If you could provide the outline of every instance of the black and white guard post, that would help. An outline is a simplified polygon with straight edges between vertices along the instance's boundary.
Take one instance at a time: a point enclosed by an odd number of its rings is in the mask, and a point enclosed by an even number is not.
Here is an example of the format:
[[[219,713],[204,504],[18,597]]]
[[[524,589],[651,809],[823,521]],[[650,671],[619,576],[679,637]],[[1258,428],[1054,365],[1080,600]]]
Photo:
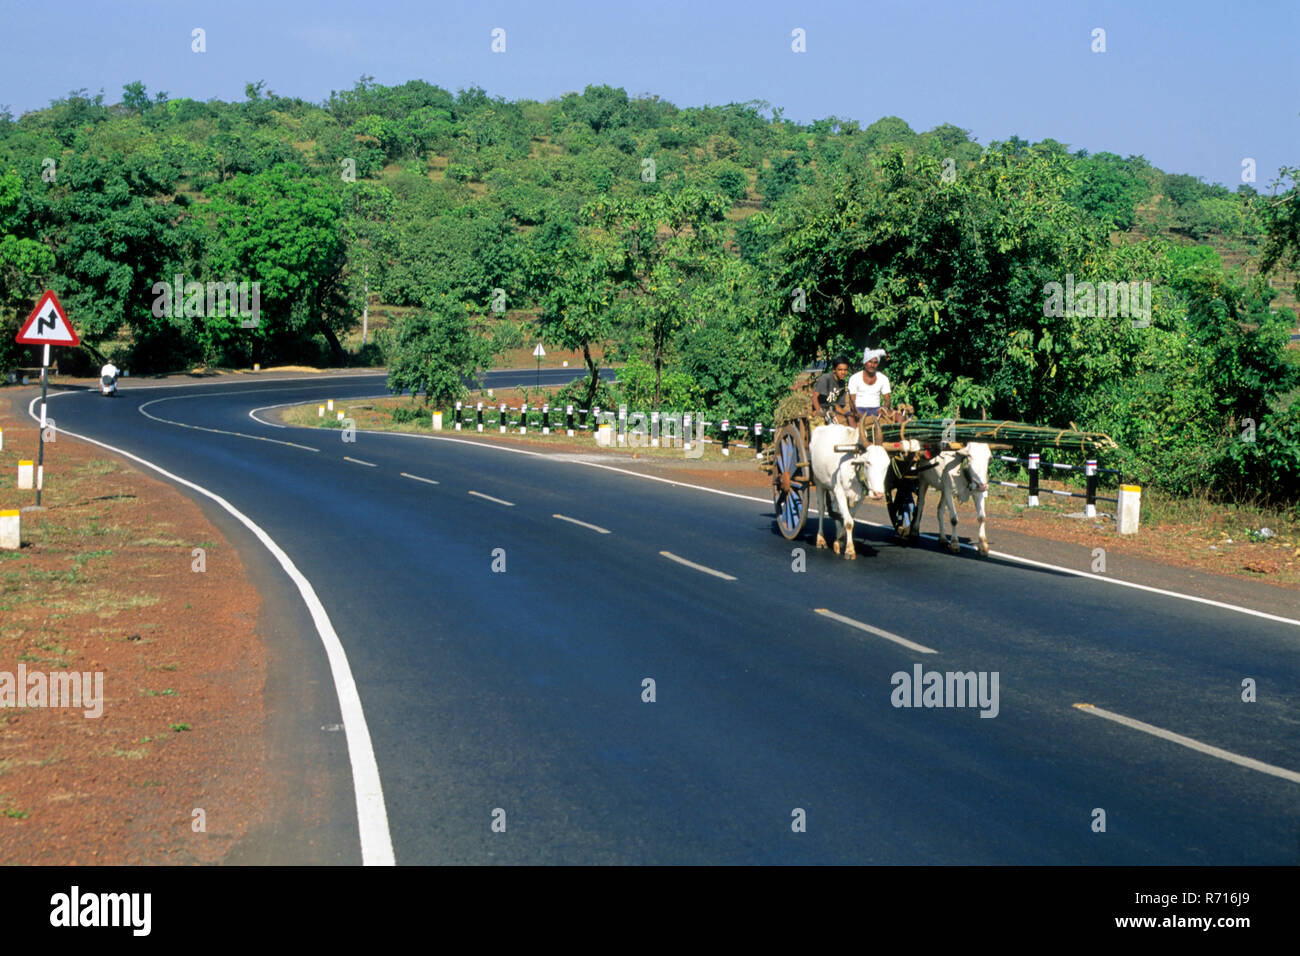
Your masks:
[[[1085,462],[1086,485],[1085,490],[1086,499],[1085,504],[1085,517],[1090,518],[1096,517],[1097,466],[1097,460],[1088,458]]]
[[[36,506],[40,508],[43,483],[43,463],[45,431],[47,427],[47,392],[51,345],[78,346],[80,341],[55,293],[47,289],[15,338],[18,343],[43,346],[41,381],[42,388],[38,437],[38,450],[37,469],[35,478]]]
[[[1028,507],[1039,507],[1039,475],[1040,455],[1036,453],[1029,453],[1027,463],[1029,479],[1028,498]]]

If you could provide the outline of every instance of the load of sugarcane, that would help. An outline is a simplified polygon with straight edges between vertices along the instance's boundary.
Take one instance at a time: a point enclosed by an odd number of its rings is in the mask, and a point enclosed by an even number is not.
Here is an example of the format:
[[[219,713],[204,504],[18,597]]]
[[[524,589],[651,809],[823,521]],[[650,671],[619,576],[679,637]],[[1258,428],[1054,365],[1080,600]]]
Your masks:
[[[869,424],[864,419],[862,433],[871,435],[875,443],[899,443],[915,441],[926,447],[945,447],[980,441],[1005,450],[1038,451],[1047,447],[1079,451],[1086,456],[1117,448],[1116,443],[1106,434],[1081,431],[1074,427],[1064,429],[1009,421],[949,419],[913,419],[892,422],[880,421]]]

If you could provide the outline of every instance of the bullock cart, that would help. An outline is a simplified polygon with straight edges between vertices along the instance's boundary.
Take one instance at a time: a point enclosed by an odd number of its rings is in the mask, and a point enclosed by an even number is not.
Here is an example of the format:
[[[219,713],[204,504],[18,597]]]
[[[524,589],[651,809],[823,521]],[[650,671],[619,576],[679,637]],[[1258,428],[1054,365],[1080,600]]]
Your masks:
[[[938,465],[944,452],[962,454],[968,444],[985,443],[991,451],[1037,453],[1043,449],[1077,450],[1086,457],[1117,446],[1107,435],[1006,421],[911,418],[911,409],[907,406],[859,421],[857,443],[834,446],[839,452],[859,452],[878,444],[891,458],[885,481],[885,502],[891,523],[898,534],[912,540],[903,502],[916,500],[921,473]],[[781,416],[779,412],[771,454],[759,465],[772,477],[774,505],[779,529],[787,540],[795,540],[803,529],[814,494],[809,448],[812,429],[821,422],[809,414]]]

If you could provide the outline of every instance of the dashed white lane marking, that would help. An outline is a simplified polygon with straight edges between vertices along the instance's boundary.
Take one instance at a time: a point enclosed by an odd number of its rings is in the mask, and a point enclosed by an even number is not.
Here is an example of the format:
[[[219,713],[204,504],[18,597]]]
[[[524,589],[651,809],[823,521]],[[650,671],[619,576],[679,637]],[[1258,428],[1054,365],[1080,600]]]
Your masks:
[[[667,551],[660,551],[659,554],[673,561],[701,572],[726,580],[732,581],[737,580],[734,576],[707,567],[688,560]]]
[[[376,464],[347,456],[343,456],[344,460],[363,465],[370,467],[377,467]]]
[[[401,476],[422,482],[437,485],[441,483],[439,481],[422,477],[404,472],[400,472]]]
[[[587,528],[601,534],[608,534],[612,532],[602,527],[559,514],[553,514],[553,518],[557,519]]]
[[[155,399],[138,406],[138,411],[146,417],[157,422],[169,424],[179,427],[211,433],[221,434],[274,443],[318,453],[320,449],[291,442],[272,439],[262,436],[252,435],[235,431],[199,426],[162,418],[145,411],[147,406],[160,402],[178,400],[176,399],[196,396],[180,396],[182,397]]]
[[[899,644],[919,653],[931,654],[939,652],[935,650],[911,641],[900,636],[828,610],[823,608],[819,608],[814,611],[819,615],[824,616]]]
[[[311,584],[283,550],[262,528],[223,498],[208,489],[178,476],[143,458],[111,445],[61,428],[62,433],[117,453],[213,500],[253,533],[272,555],[296,586],[310,613],[326,653],[343,721],[353,781],[363,865],[394,865],[395,861],[382,787],[372,743],[357,687],[342,644],[323,605]],[[29,417],[36,419],[31,407],[40,398],[34,398],[28,408]]]
[[[1269,764],[1200,742],[1194,739],[1085,703],[1077,703],[1072,706],[1080,711],[1104,718],[1211,756],[1296,783],[1300,783],[1300,773]]]
[[[471,490],[467,494],[482,498],[504,506],[513,507],[514,503],[475,491]]]

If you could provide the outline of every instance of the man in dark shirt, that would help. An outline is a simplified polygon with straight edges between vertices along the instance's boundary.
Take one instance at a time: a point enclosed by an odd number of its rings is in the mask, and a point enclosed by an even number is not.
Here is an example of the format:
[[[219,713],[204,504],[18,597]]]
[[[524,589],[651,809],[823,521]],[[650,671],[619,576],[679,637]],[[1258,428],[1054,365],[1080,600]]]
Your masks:
[[[846,393],[846,382],[849,372],[849,361],[846,356],[838,355],[832,359],[830,368],[816,380],[812,399],[814,414],[823,418],[828,422],[832,420],[831,411],[838,406],[841,413],[847,413],[843,400]]]

